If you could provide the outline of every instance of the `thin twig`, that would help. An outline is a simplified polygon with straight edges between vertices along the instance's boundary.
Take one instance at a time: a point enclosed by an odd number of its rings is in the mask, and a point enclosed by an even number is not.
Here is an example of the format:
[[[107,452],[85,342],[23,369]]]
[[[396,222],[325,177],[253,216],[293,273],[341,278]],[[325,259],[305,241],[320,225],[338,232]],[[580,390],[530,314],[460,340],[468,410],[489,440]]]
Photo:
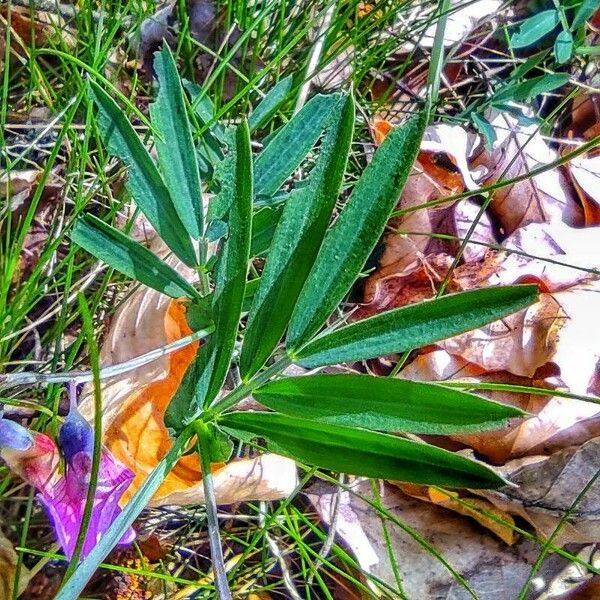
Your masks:
[[[147,364],[161,357],[168,355],[177,350],[184,347],[197,340],[205,338],[214,331],[214,327],[197,331],[190,335],[171,343],[138,356],[128,361],[100,369],[100,380],[126,373]],[[73,371],[58,373],[23,372],[0,374],[0,385],[9,387],[13,386],[40,383],[48,384],[73,382],[78,383],[93,381],[93,371],[87,371]]]

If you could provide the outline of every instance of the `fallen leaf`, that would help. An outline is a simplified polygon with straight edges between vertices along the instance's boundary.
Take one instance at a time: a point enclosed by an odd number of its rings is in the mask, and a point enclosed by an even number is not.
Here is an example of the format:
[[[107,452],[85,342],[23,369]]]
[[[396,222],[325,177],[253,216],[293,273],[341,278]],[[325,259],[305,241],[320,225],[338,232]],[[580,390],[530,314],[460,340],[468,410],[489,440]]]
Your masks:
[[[60,207],[59,199],[63,186],[55,171],[47,179],[38,201],[32,221],[23,239],[18,264],[13,279],[13,283],[20,281],[29,275],[37,263],[41,254],[44,249],[50,233],[56,225]],[[17,229],[26,216],[31,206],[31,202],[37,191],[39,178],[42,172],[37,170],[26,170],[0,174],[0,199],[7,199],[11,214],[11,225],[13,229]],[[2,222],[0,226],[0,235],[4,232],[7,222]],[[58,251],[62,254],[62,248]]]
[[[405,213],[388,221],[388,232],[383,239],[384,251],[379,261],[379,268],[369,279],[366,290],[366,302],[371,302],[370,298],[375,295],[369,288],[378,280],[393,275],[405,276],[405,269],[424,256],[441,253],[454,254],[465,237],[480,208],[474,201],[466,200],[450,205],[427,207],[427,203],[460,193],[467,189],[475,189],[483,171],[470,168],[469,162],[477,144],[476,136],[467,133],[460,127],[441,124],[426,128],[421,150],[396,208]],[[483,213],[471,235],[472,243],[467,244],[464,255],[466,262],[479,260],[485,253],[488,245],[496,243],[489,216]],[[376,139],[382,138],[389,122],[375,119],[373,133]],[[442,234],[445,238],[437,238],[433,234]]]
[[[332,48],[331,53],[333,57],[327,64],[316,72],[311,81],[318,88],[324,91],[328,91],[337,90],[341,87],[345,86],[351,80],[353,72],[353,62],[355,58],[355,51],[354,46],[350,45],[341,51]]]
[[[561,546],[568,543],[594,543],[600,538],[600,517],[597,509],[600,502],[600,482],[596,480],[582,498],[576,503],[579,495],[592,480],[597,477],[600,470],[600,438],[594,438],[577,447],[567,448],[554,453],[549,457],[534,457],[528,460],[511,461],[501,468],[502,473],[513,484],[497,491],[486,491],[482,494],[500,509],[522,517],[532,524],[540,535],[546,538],[550,536],[566,512],[571,512],[554,544]]]
[[[67,566],[64,561],[48,561],[33,575],[28,584],[27,587],[19,598],[21,600],[51,600],[55,598],[62,584],[62,582]]]
[[[561,223],[531,224],[517,230],[505,240],[503,246],[505,250],[487,254],[486,259],[485,270],[488,285],[502,285],[516,282],[535,281],[544,292],[558,292],[577,285],[591,282],[598,278],[598,270],[594,271],[594,266],[600,262],[600,249],[596,243],[600,228],[573,228]],[[459,271],[457,278],[462,278]]]
[[[508,513],[497,508],[487,500],[480,498],[474,498],[459,492],[441,490],[436,488],[411,484],[397,484],[400,490],[413,497],[453,511],[459,514],[472,518],[484,527],[493,533],[506,544],[512,545],[518,540],[518,534],[514,529],[515,521]],[[489,514],[493,515],[496,519],[492,518]]]
[[[10,18],[11,58],[19,57],[23,60],[27,60],[30,47],[41,48],[48,46],[51,41],[58,41],[63,45],[71,49],[75,48],[77,42],[73,31],[65,22],[61,15],[54,12],[49,12],[38,10],[32,10],[28,7],[3,4],[0,8],[0,37],[4,40],[8,39],[6,31],[7,25]]]
[[[542,173],[494,191],[490,209],[505,235],[511,235],[517,228],[533,223],[563,222],[569,225],[581,225],[583,221],[582,211],[576,200],[565,175],[556,167]],[[494,129],[496,136],[491,152],[484,151],[473,161],[472,167],[487,168],[487,174],[481,183],[487,185],[503,180],[525,175],[558,159],[558,153],[551,149],[541,134],[537,124],[523,125],[507,112],[487,115],[489,123]]]
[[[178,387],[189,364],[195,358],[198,342],[194,343],[129,372],[104,380],[102,388],[103,410],[103,440],[105,445],[119,461],[135,473],[135,479],[122,498],[127,502],[171,446],[172,441],[164,424],[164,412]],[[118,364],[192,334],[186,320],[186,308],[183,302],[170,299],[153,290],[142,287],[132,293],[115,315],[101,349],[100,359],[103,366]],[[263,455],[259,457],[234,461],[225,466],[216,467],[214,475],[217,500],[223,504],[252,500],[272,500],[286,496],[295,488],[297,477],[295,463],[289,459],[271,455]],[[196,452],[181,458],[165,479],[149,505],[155,506],[165,504],[191,504],[201,502],[204,496],[199,461]],[[167,257],[166,246],[156,237],[151,248],[190,282],[198,275],[173,256]],[[92,387],[85,387],[79,409],[89,421],[93,418]]]
[[[600,225],[600,155],[593,156],[581,156],[571,159],[566,166],[574,184],[583,208],[585,225]]]
[[[466,578],[475,591],[479,600],[495,600],[515,598],[528,577],[532,565],[539,553],[539,547],[530,541],[521,540],[511,547],[496,539],[477,524],[444,508],[409,497],[389,484],[380,487],[382,505],[404,524],[415,529],[426,541],[434,546],[454,568]],[[336,540],[352,553],[364,572],[378,578],[397,590],[397,585],[389,557],[395,557],[402,581],[404,598],[439,598],[462,600],[472,597],[452,576],[437,558],[405,532],[388,520],[386,524],[391,548],[387,547],[381,517],[373,508],[348,491],[341,491],[339,497],[335,487],[317,483],[307,491],[310,500],[325,524],[331,524],[338,498],[340,503],[336,519]],[[353,490],[372,500],[369,481],[357,480],[352,485]],[[379,593],[384,597],[399,598],[398,594]],[[549,560],[542,570],[542,576],[546,567],[556,568]]]
[[[495,464],[504,464],[509,457],[517,454],[516,442],[520,429],[531,421],[544,422],[546,417],[543,411],[552,401],[552,389],[549,389],[548,396],[536,395],[523,392],[517,393],[502,391],[476,391],[476,393],[496,401],[516,406],[536,416],[526,420],[516,419],[498,430],[465,435],[453,435],[451,439],[472,448]],[[452,355],[441,348],[419,354],[401,373],[402,377],[411,380],[422,380],[438,382],[457,380],[467,383],[498,383],[537,387],[552,387],[549,381],[516,376],[506,371],[489,372],[479,365],[468,362],[459,356]],[[532,445],[537,446],[537,440],[531,439]],[[565,399],[555,398],[558,403]]]

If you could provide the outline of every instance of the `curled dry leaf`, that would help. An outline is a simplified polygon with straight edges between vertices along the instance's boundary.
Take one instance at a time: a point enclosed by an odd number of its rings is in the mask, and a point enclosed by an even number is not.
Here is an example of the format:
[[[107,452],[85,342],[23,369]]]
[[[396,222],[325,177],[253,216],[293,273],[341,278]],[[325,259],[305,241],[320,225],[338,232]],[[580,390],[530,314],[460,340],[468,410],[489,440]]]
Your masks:
[[[566,177],[558,168],[554,168],[519,182],[494,191],[490,209],[505,235],[513,233],[517,228],[533,223],[545,223],[562,222],[572,225],[582,225],[583,215]],[[488,119],[496,134],[496,138],[491,152],[484,151],[473,161],[472,166],[487,169],[487,174],[481,183],[486,185],[527,174],[558,159],[558,153],[550,148],[542,136],[537,124],[525,125],[519,124],[516,118],[507,113],[488,114]]]
[[[70,48],[74,48],[77,42],[72,29],[67,26],[63,18],[56,13],[36,10],[32,10],[28,7],[11,5],[4,2],[0,7],[0,39],[11,39],[11,58],[18,57],[25,60],[28,56],[28,48],[34,47],[41,48],[46,47],[50,41],[58,41]],[[8,21],[11,27],[10,37],[7,37],[6,28]]]
[[[43,188],[32,221],[24,237],[18,264],[13,280],[15,283],[26,277],[34,268],[44,248],[50,234],[60,220],[60,205],[58,201],[63,187],[55,170],[50,175]],[[26,217],[35,193],[37,192],[38,184],[42,171],[34,169],[30,169],[0,174],[0,201],[7,201],[10,209],[11,225],[15,230]],[[0,225],[0,235],[4,232],[7,222],[3,221]]]
[[[493,285],[502,285],[536,281],[544,292],[536,305],[480,329],[439,343],[446,353],[438,352],[421,355],[402,372],[406,378],[439,380],[472,377],[479,381],[499,381],[552,388],[556,387],[580,394],[598,393],[598,367],[600,363],[600,344],[590,324],[595,321],[599,288],[598,276],[588,268],[599,260],[596,228],[576,229],[559,222],[539,224],[534,223],[516,230],[504,243],[505,251],[486,251],[482,261],[466,261],[453,272],[447,289],[451,292]],[[510,457],[529,453],[567,431],[578,437],[595,429],[582,429],[581,423],[599,414],[599,408],[593,403],[562,398],[494,393],[494,399],[517,403],[524,409],[538,415],[517,426],[509,427],[500,435],[496,432],[460,438],[496,462],[502,463]],[[405,261],[410,257],[414,261],[401,269],[396,263],[384,264],[365,283],[365,302],[355,313],[357,318],[433,297],[440,282],[446,277],[453,256],[438,253],[421,256],[413,250],[412,255],[402,255]],[[397,247],[388,236],[386,250],[389,257]]]
[[[512,545],[518,540],[518,535],[514,528],[514,520],[508,513],[497,508],[490,502],[481,498],[474,498],[461,493],[443,490],[436,488],[411,484],[400,484],[396,484],[401,491],[413,497],[453,511],[459,514],[472,518],[508,545]]]
[[[600,155],[593,156],[582,156],[574,158],[567,164],[567,168],[583,207],[585,224],[588,225],[600,225]]]
[[[423,255],[444,252],[450,254],[456,251],[479,210],[479,206],[469,200],[450,205],[427,207],[428,203],[463,192],[468,189],[475,189],[483,171],[471,168],[469,162],[477,147],[477,138],[460,127],[440,124],[427,128],[419,155],[396,208],[402,215],[391,220],[388,224],[389,233],[384,237],[384,252],[380,260],[380,267],[370,280],[371,285],[377,280],[402,271]],[[477,260],[485,253],[486,245],[497,243],[488,217],[483,215],[471,237],[472,243],[467,246],[465,257],[467,261]],[[376,118],[372,127],[375,142],[382,141],[392,127],[390,122]],[[431,234],[443,234],[446,239],[439,239]]]
[[[172,442],[163,421],[165,410],[178,387],[188,366],[194,358],[198,346],[196,342],[148,364],[118,376],[103,381],[102,391],[103,409],[103,442],[116,458],[135,473],[135,479],[123,498],[129,499],[171,446]],[[184,303],[170,299],[150,289],[141,288],[133,292],[117,312],[101,349],[101,362],[103,366],[118,364],[191,334],[186,320]],[[283,497],[291,492],[296,484],[296,469],[293,460],[265,455],[259,458],[239,460],[217,468],[215,479],[217,500],[224,504],[248,500],[272,500]],[[200,466],[196,453],[182,457],[166,478],[150,503],[155,506],[169,503],[190,504],[201,502],[203,497]],[[86,387],[79,409],[88,420],[93,420],[93,402],[91,385]],[[191,282],[196,275],[175,258],[169,257],[166,261]],[[153,250],[163,257],[167,254],[165,246],[157,238],[153,244]]]
[[[481,329],[440,343],[443,348],[421,354],[401,372],[407,379],[438,381],[453,380],[500,383],[549,389],[548,396],[535,394],[502,392],[477,392],[495,400],[515,405],[532,414],[530,418],[516,421],[500,430],[467,435],[455,435],[451,437],[473,448],[496,464],[502,464],[510,458],[544,452],[548,447],[557,448],[583,441],[591,436],[600,434],[598,419],[600,415],[600,405],[586,401],[554,396],[551,389],[573,390],[579,388],[579,393],[598,393],[590,387],[597,385],[596,373],[600,350],[598,341],[589,326],[589,322],[567,317],[561,304],[568,307],[570,299],[580,308],[574,310],[594,310],[598,286],[588,291],[572,290],[554,295],[542,294],[540,302],[529,309]]]

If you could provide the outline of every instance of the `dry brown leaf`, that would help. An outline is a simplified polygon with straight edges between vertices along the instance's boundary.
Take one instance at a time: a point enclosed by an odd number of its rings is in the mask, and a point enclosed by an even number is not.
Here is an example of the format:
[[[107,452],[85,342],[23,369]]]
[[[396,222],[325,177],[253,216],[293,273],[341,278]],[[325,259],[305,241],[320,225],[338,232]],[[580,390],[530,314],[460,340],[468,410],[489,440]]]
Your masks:
[[[441,490],[432,487],[397,483],[399,489],[410,496],[453,511],[459,514],[472,518],[508,545],[513,545],[519,537],[514,528],[515,523],[513,518],[506,512],[499,509],[490,502],[484,499],[471,497],[462,493]],[[489,514],[493,515],[493,519]]]
[[[17,267],[12,282],[17,282],[25,277],[33,270],[44,248],[50,232],[55,225],[60,208],[59,197],[63,187],[58,178],[56,172],[52,172],[44,185],[31,223],[24,237]],[[0,200],[7,200],[10,208],[12,226],[17,227],[19,222],[26,218],[32,198],[37,191],[38,183],[42,171],[34,170],[24,170],[0,174]],[[4,221],[0,226],[0,235],[8,223]]]
[[[493,198],[490,208],[505,234],[510,236],[517,228],[533,223],[565,222],[570,225],[582,225],[583,215],[566,177],[559,169],[555,168],[509,186],[504,187],[493,192]],[[536,124],[526,125],[519,124],[515,118],[507,113],[487,116],[497,136],[491,152],[482,152],[472,164],[478,168],[485,167],[488,173],[482,183],[487,184],[528,174],[533,170],[555,161],[558,157],[558,153],[551,149],[542,136]]]
[[[438,254],[425,256],[388,275],[385,275],[385,270],[380,270],[366,280],[364,291],[364,303],[358,306],[352,317],[357,320],[365,318],[386,310],[429,299],[435,295],[437,287],[443,280],[452,263],[452,257],[445,254]],[[451,285],[449,290],[454,291],[456,286]]]
[[[18,560],[18,556],[12,544],[4,535],[0,530],[0,600],[13,600],[14,582]],[[21,566],[19,573],[19,594],[26,588],[30,579],[30,573],[26,567]]]
[[[571,159],[567,164],[567,168],[579,197],[583,207],[585,224],[588,225],[600,225],[600,155],[593,156],[581,156]]]
[[[577,447],[567,448],[557,452],[548,457],[533,457],[529,459],[512,461],[500,469],[506,478],[514,484],[497,491],[487,491],[480,493],[500,509],[524,518],[534,526],[540,535],[547,538],[553,533],[564,513],[571,512],[554,544],[559,545],[570,543],[595,543],[600,537],[600,518],[598,514],[598,508],[600,501],[600,482],[596,481],[582,498],[576,503],[578,496],[597,475],[600,470],[600,438],[595,438]]]
[[[502,465],[511,456],[516,454],[515,445],[520,429],[524,424],[536,419],[545,418],[542,412],[551,401],[549,389],[549,397],[525,393],[516,393],[497,391],[481,391],[476,393],[497,401],[516,406],[530,413],[538,416],[525,421],[517,419],[500,429],[472,434],[450,436],[455,440],[475,449],[493,463]],[[410,380],[443,381],[459,380],[472,383],[488,382],[537,387],[551,387],[547,381],[515,376],[505,371],[487,372],[480,366],[470,363],[458,356],[454,356],[441,349],[435,350],[421,354],[402,371],[402,377]],[[536,441],[530,440],[536,445]]]
[[[351,80],[353,72],[353,62],[355,58],[355,51],[354,46],[350,45],[341,51],[336,51],[332,49],[333,58],[322,68],[317,71],[311,80],[314,85],[324,91],[328,91],[337,90],[341,87],[345,86]]]
[[[530,571],[532,565],[539,553],[539,546],[527,540],[521,540],[509,547],[473,521],[438,506],[409,497],[387,483],[380,488],[382,505],[402,522],[413,528],[438,550],[450,564],[470,582],[480,600],[511,600],[516,598]],[[345,490],[339,496],[336,488],[318,483],[307,491],[310,500],[325,524],[331,524],[338,497],[340,502],[336,523],[337,541],[351,552],[364,571],[382,580],[396,590],[397,585],[389,559],[390,555],[395,556],[402,580],[405,597],[419,599],[440,598],[456,600],[465,600],[472,597],[452,576],[439,560],[388,519],[386,526],[392,548],[387,547],[381,516],[363,501]],[[369,482],[358,480],[352,484],[352,489],[373,500]],[[548,561],[540,575],[545,575]],[[398,597],[391,593],[382,597]],[[559,564],[564,565],[565,561],[560,559]]]
[[[384,242],[384,251],[377,270],[369,279],[365,292],[365,302],[371,302],[376,295],[372,288],[379,279],[397,275],[401,278],[405,277],[407,268],[414,268],[415,263],[425,256],[442,253],[452,254],[457,251],[460,241],[464,238],[480,209],[476,203],[467,200],[451,205],[427,208],[425,204],[462,192],[466,189],[475,189],[482,173],[470,167],[468,163],[477,143],[476,136],[467,133],[460,127],[441,124],[427,128],[418,158],[413,168],[396,209],[406,212],[401,216],[390,220]],[[488,215],[483,214],[470,238],[472,242],[467,245],[464,255],[466,262],[479,260],[486,252],[487,246],[496,242]],[[373,132],[376,139],[382,138],[390,123],[375,119]],[[442,234],[450,238],[440,239],[431,234]]]
[[[130,498],[173,444],[163,421],[165,410],[178,387],[187,367],[195,357],[198,343],[196,342],[128,373],[105,380],[102,386],[104,443],[115,457],[135,473],[135,479],[123,497],[125,502]],[[101,349],[100,359],[103,366],[118,364],[191,334],[185,316],[185,304],[172,300],[155,291],[142,287],[134,292],[116,313]],[[291,492],[296,484],[297,477],[294,461],[277,456],[265,455],[257,458],[234,461],[215,472],[216,494],[219,502],[225,504],[247,500],[272,500],[283,497]],[[150,503],[151,505],[196,503],[202,501],[203,495],[200,466],[197,455],[193,453],[181,458],[166,478]],[[91,389],[89,385],[84,391],[80,409],[83,415],[90,420],[94,417]],[[192,282],[197,275],[175,258],[169,257],[166,262]],[[166,256],[166,247],[156,239],[152,248],[161,256]]]
[[[479,24],[497,13],[502,4],[499,0],[478,0],[474,1],[464,0],[452,0],[446,26],[444,30],[444,46],[448,47],[460,41],[470,34]],[[417,45],[423,48],[433,48],[437,24],[432,23],[419,38],[417,44],[409,43],[405,44],[404,49],[411,51]],[[423,7],[414,8],[414,14],[406,19],[409,24],[414,19],[422,18]]]
[[[16,56],[26,60],[28,56],[28,48],[34,47],[39,48],[46,47],[50,40],[55,40],[60,37],[61,43],[70,48],[75,48],[77,42],[72,29],[67,26],[63,18],[57,13],[36,10],[32,11],[27,7],[3,4],[0,8],[0,37],[4,40],[8,39],[6,33],[7,24],[10,16],[10,22],[11,57]],[[2,66],[0,63],[0,73]]]
[[[487,285],[502,285],[516,282],[535,281],[544,292],[557,292],[576,285],[590,282],[598,278],[592,269],[600,261],[600,248],[597,243],[600,228],[592,228],[576,229],[561,223],[551,224],[531,224],[515,231],[503,244],[506,251],[490,253],[485,257],[484,269],[487,273]],[[456,278],[461,279],[460,268]]]

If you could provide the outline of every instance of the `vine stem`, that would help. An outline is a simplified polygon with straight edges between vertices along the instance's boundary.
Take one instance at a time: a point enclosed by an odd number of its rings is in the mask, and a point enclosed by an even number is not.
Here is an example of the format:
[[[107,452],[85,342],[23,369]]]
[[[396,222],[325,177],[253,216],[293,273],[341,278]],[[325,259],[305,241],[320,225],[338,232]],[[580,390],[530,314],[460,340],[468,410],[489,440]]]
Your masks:
[[[208,429],[204,423],[198,423],[197,429],[198,447],[202,471],[202,481],[204,490],[209,540],[216,590],[220,600],[232,600],[232,596],[228,582],[220,536],[215,493],[211,469],[210,450],[208,439]]]

